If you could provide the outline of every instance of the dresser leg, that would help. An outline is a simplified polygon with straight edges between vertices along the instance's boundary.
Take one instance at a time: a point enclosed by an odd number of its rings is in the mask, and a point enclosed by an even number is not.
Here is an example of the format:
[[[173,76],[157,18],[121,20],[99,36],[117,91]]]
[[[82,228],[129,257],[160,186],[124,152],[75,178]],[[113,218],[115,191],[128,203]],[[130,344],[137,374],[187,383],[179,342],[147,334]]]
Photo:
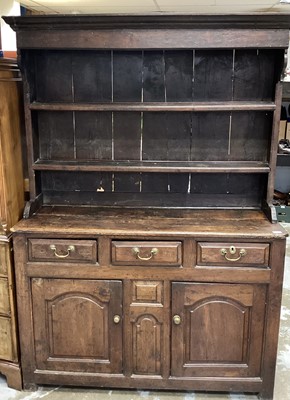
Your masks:
[[[19,365],[17,364],[6,362],[1,361],[0,364],[0,373],[4,375],[6,378],[8,387],[12,388],[16,390],[22,390],[22,378],[21,369]]]
[[[26,391],[37,391],[38,389],[38,385],[34,383],[24,383],[23,385],[23,389]]]
[[[259,399],[264,400],[273,400],[273,390],[269,390],[269,391],[260,392],[258,396]]]

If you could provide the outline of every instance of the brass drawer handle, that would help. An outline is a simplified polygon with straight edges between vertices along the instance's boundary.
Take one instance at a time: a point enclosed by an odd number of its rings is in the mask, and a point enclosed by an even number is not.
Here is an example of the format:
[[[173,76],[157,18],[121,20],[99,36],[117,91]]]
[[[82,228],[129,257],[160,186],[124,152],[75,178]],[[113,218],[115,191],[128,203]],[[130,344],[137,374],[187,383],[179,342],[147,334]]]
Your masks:
[[[234,262],[238,261],[247,254],[246,250],[245,249],[241,249],[239,252],[239,257],[235,258],[229,258],[227,255],[228,251],[224,248],[220,250],[221,254],[227,261],[231,261]],[[235,254],[237,250],[236,250],[235,246],[230,246],[229,250],[230,254],[234,255]]]
[[[173,323],[176,325],[180,325],[181,323],[181,317],[178,315],[174,315],[173,318]]]
[[[54,251],[54,255],[59,258],[67,258],[70,254],[70,252],[74,252],[75,250],[75,246],[72,245],[68,246],[67,251],[67,253],[65,254],[58,254],[56,250],[56,246],[54,245],[50,245],[50,249]]]
[[[132,250],[133,254],[135,255],[137,259],[144,261],[146,261],[150,260],[158,253],[158,249],[156,248],[152,248],[150,252],[150,256],[146,257],[142,257],[139,255],[140,251],[141,250],[137,247],[134,247]]]

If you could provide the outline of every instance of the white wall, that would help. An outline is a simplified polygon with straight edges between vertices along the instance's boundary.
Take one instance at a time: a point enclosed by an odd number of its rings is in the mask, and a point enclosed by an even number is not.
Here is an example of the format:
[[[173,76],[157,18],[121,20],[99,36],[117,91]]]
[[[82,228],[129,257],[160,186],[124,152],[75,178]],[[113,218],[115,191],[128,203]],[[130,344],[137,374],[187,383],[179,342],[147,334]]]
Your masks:
[[[7,51],[15,51],[16,49],[16,35],[14,31],[1,19],[1,32],[2,50]],[[20,15],[20,5],[17,1],[13,0],[0,0],[0,16],[4,16],[13,15],[15,16]]]

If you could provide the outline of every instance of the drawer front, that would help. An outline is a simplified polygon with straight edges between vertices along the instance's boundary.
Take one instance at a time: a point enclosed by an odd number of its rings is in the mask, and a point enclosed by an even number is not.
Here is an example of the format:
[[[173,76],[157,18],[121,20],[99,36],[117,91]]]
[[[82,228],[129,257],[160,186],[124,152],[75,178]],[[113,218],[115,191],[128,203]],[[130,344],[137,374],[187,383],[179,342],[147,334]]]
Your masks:
[[[0,359],[9,360],[13,360],[13,352],[12,335],[11,322],[10,318],[0,316]]]
[[[179,266],[182,262],[182,243],[180,242],[147,241],[112,241],[112,265],[130,265],[167,266]]]
[[[97,263],[97,242],[90,240],[73,240],[51,239],[29,239],[29,261],[42,261],[67,262],[74,262]]]
[[[0,314],[3,314],[10,315],[10,308],[9,297],[8,284],[8,280],[4,278],[0,278]]]
[[[269,263],[269,244],[259,243],[222,243],[200,242],[197,249],[197,264],[200,265],[231,266],[244,266],[267,267]]]

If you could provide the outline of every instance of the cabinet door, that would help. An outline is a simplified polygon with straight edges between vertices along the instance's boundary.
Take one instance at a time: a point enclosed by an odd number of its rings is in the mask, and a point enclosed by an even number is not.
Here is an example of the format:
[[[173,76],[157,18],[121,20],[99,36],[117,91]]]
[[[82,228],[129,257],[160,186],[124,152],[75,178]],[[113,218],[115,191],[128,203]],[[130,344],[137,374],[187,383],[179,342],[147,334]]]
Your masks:
[[[136,280],[126,283],[126,295],[129,302],[129,312],[127,318],[127,329],[125,338],[127,345],[128,355],[129,373],[138,376],[153,376],[157,377],[164,376],[169,373],[169,329],[168,331],[169,302],[166,296],[167,291],[163,281],[153,281]]]
[[[238,377],[259,376],[263,343],[263,333],[265,306],[266,287],[262,285],[234,284],[230,285],[218,284],[173,283],[172,314],[172,375],[181,377],[210,376],[225,376]]]
[[[34,279],[32,281],[32,293],[36,365],[37,369],[55,370],[96,372],[105,373],[122,373],[122,319],[117,318],[122,316],[122,283],[117,281],[74,280],[62,279]]]

